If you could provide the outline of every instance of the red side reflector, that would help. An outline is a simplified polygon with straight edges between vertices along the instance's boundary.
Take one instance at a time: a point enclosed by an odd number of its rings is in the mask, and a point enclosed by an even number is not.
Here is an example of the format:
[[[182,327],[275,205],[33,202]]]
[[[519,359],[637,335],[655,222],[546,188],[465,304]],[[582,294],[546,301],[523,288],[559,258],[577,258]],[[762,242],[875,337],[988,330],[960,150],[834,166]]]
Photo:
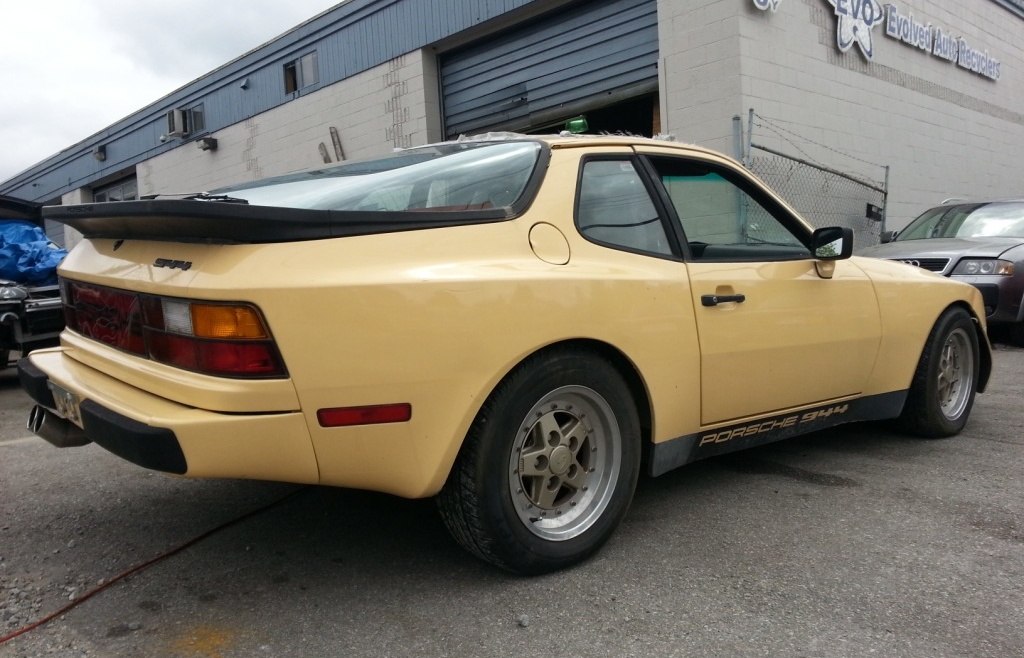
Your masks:
[[[374,424],[406,422],[410,420],[412,411],[411,404],[405,403],[395,404],[323,409],[317,410],[317,417],[321,427],[335,427]]]

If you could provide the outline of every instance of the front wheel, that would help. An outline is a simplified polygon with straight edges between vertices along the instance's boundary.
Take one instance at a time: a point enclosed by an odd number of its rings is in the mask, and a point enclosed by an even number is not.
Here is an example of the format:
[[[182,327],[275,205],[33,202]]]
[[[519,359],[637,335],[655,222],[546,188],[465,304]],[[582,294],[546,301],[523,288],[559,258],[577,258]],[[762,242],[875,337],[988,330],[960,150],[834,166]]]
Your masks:
[[[935,324],[923,350],[899,423],[904,430],[922,437],[933,438],[950,436],[959,433],[965,426],[975,398],[980,366],[979,341],[973,321],[967,312],[958,307],[945,312]]]
[[[626,384],[613,366],[601,357],[582,352],[561,350],[531,358],[512,372],[494,391],[476,418],[438,502],[442,518],[457,541],[480,558],[518,574],[539,574],[568,566],[587,558],[607,540],[627,511],[638,478],[640,459],[640,429],[635,405]]]

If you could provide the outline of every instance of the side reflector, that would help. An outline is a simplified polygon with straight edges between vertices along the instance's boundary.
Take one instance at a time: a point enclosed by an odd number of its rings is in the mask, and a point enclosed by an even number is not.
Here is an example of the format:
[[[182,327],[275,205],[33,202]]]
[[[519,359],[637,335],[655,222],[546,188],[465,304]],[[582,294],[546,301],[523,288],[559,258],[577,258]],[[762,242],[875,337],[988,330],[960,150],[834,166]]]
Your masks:
[[[412,411],[411,404],[405,403],[397,404],[321,409],[316,412],[319,423],[322,427],[335,427],[374,424],[406,422],[410,420]]]

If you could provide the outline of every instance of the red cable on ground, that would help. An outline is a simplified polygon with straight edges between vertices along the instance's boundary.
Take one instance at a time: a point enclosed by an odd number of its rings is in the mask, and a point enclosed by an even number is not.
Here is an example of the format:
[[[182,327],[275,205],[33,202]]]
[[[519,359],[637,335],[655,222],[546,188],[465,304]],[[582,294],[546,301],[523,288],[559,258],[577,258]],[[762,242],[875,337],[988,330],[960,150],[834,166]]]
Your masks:
[[[304,489],[304,487],[294,491],[271,503],[220,525],[192,539],[143,563],[137,565],[125,571],[108,581],[94,588],[72,602],[47,616],[29,625],[7,635],[0,637],[0,644],[4,644],[10,640],[40,627],[71,610],[92,597],[116,583],[128,577],[180,552],[221,531],[239,523],[251,517],[284,503]]]

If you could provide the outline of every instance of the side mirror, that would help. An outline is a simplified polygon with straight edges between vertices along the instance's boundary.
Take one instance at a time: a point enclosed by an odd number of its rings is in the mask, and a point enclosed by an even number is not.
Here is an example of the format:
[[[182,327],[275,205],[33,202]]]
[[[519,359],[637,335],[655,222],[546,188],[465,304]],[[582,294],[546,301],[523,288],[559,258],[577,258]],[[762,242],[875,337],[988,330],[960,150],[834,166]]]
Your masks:
[[[883,231],[880,236],[880,243],[884,244],[892,242],[896,237],[899,231]]]
[[[812,251],[815,259],[826,261],[830,261],[846,259],[852,255],[854,244],[853,229],[844,227],[828,227],[815,230],[812,236]]]

